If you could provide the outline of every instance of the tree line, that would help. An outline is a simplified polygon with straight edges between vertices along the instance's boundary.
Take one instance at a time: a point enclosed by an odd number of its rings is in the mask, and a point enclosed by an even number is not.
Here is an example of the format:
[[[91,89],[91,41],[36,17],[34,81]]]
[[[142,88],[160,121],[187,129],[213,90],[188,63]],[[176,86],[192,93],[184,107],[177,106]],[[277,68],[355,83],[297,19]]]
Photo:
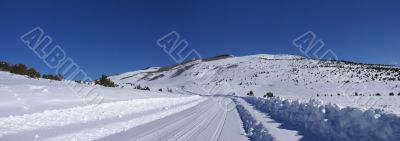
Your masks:
[[[32,67],[30,68],[28,67],[24,64],[17,64],[13,65],[3,61],[0,61],[0,71],[4,71],[9,72],[14,74],[25,75],[31,78],[41,78],[53,80],[57,80],[59,81],[63,80],[63,79],[62,75],[59,74],[55,75],[49,74],[45,74],[41,75],[40,72],[36,71],[36,69]]]

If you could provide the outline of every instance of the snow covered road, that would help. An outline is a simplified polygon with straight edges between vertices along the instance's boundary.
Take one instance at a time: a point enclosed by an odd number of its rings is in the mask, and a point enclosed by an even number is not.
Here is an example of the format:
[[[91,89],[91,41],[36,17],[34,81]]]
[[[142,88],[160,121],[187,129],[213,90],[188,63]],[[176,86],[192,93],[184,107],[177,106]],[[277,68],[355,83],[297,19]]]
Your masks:
[[[87,106],[56,110],[42,112],[28,115],[4,117],[0,118],[0,136],[2,140],[54,140],[95,140],[109,135],[127,130],[136,126],[150,122],[182,111],[195,106],[207,99],[199,96],[190,96],[192,97],[170,98],[161,98],[139,99],[117,102],[106,103],[96,106],[91,105]]]
[[[219,104],[221,97],[215,98],[211,98],[196,96],[189,97],[169,98],[156,98],[138,99],[127,101],[105,103],[97,106],[87,106],[48,111],[26,115],[4,117],[0,118],[0,140],[55,140],[59,141],[66,140],[131,140],[241,140],[248,140],[244,133],[239,116],[236,110],[227,111]],[[228,97],[223,99],[231,100]]]
[[[226,110],[228,108],[221,107],[220,101],[225,100],[231,100],[230,98],[218,97],[210,97],[205,102],[201,103],[197,106],[188,109],[184,111],[150,123],[139,126],[130,130],[101,139],[105,141],[112,140],[128,140],[132,141],[141,140],[146,141],[173,140],[210,141],[218,141],[216,140],[225,141],[244,141],[248,140],[243,131],[242,124],[236,109]]]

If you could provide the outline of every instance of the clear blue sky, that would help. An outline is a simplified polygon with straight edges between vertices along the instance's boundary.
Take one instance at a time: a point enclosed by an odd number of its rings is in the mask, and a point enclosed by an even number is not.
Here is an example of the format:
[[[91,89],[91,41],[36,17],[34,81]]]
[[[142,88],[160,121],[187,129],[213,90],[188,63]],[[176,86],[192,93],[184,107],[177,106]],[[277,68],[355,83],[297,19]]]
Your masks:
[[[107,1],[95,0],[82,1],[78,0],[24,0],[0,0],[0,59],[12,63],[23,63],[36,68],[41,72],[54,73],[19,40],[19,36],[37,26],[42,27],[67,53],[72,58],[92,77],[96,78],[102,73],[111,74],[144,68],[150,66],[163,66],[175,63],[154,43],[158,38],[173,30],[177,31],[190,43],[189,47],[198,50],[202,56],[208,57],[220,54],[233,54],[238,56],[263,53],[274,54],[302,54],[292,44],[293,39],[309,30],[313,31],[326,43],[325,47],[334,50],[340,59],[369,63],[376,63],[393,64],[400,61],[400,1],[396,0],[294,0],[154,0],[111,0]]]

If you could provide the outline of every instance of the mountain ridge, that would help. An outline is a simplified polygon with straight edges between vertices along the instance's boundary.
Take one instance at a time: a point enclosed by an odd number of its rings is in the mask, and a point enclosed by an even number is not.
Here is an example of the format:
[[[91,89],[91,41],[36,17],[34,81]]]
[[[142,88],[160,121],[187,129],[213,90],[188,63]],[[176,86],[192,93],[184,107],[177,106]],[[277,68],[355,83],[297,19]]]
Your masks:
[[[186,61],[179,64],[172,65],[165,67],[151,67],[148,69],[127,72],[117,75],[110,76],[111,80],[124,87],[133,87],[137,85],[144,85],[160,89],[174,89],[177,91],[192,89],[191,92],[195,92],[200,87],[204,87],[211,90],[204,92],[210,94],[229,94],[234,93],[242,95],[251,90],[261,95],[267,91],[271,91],[279,93],[290,93],[283,90],[291,88],[292,92],[298,92],[305,94],[316,95],[330,89],[332,93],[346,93],[349,95],[359,91],[360,87],[342,90],[342,85],[353,84],[383,87],[376,90],[363,88],[371,94],[378,93],[386,93],[389,91],[400,91],[400,71],[399,67],[377,64],[365,64],[348,61],[322,60],[314,59],[296,55],[280,54],[275,55],[269,54],[258,54],[238,57],[231,55],[222,55],[205,59],[199,59]],[[324,90],[315,90],[322,87]]]

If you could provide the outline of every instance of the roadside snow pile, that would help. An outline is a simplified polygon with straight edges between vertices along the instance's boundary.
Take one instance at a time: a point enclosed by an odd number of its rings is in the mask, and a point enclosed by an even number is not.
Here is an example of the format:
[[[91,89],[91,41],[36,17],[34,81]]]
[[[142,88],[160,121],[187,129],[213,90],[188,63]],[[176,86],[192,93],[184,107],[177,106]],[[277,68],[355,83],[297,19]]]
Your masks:
[[[274,118],[278,118],[298,127],[303,128],[316,135],[332,141],[345,140],[349,141],[353,140],[374,141],[378,140],[393,141],[400,139],[400,118],[393,114],[384,113],[382,110],[374,109],[363,111],[361,109],[348,107],[344,108],[340,108],[339,106],[330,104],[324,106],[320,101],[314,100],[310,100],[307,102],[294,101],[281,98],[273,98],[267,99],[251,97],[243,97],[246,101],[252,104],[259,110],[267,113]]]
[[[234,100],[236,104],[236,107],[240,115],[240,117],[243,123],[243,126],[247,135],[251,141],[275,141],[275,139],[271,136],[260,122],[256,121],[246,109],[235,100]]]

